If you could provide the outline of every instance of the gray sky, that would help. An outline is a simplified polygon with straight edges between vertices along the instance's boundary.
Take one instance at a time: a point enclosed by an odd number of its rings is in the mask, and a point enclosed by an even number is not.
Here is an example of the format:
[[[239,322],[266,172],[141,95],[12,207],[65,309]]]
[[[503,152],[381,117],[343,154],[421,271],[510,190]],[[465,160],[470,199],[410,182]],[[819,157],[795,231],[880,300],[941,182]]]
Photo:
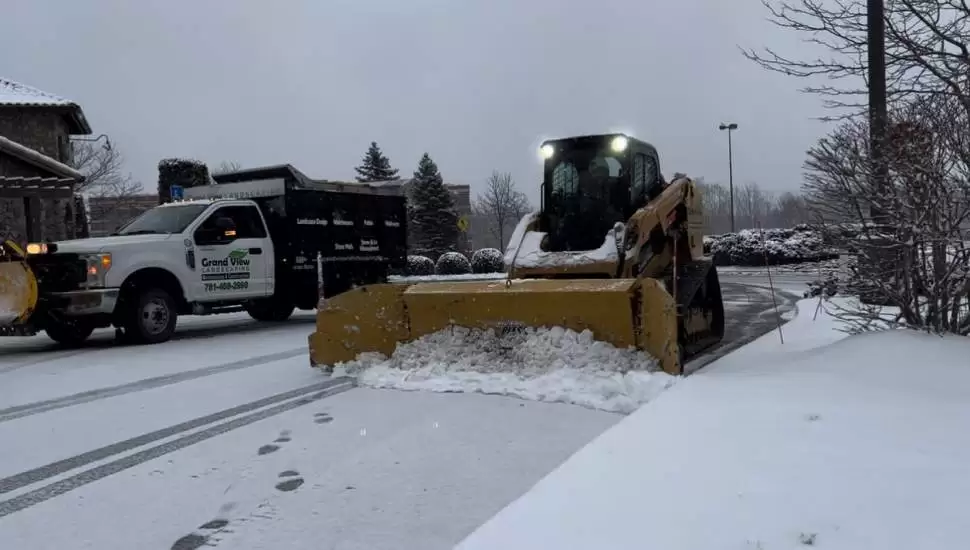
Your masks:
[[[289,162],[313,178],[349,179],[370,141],[376,140],[403,175],[409,175],[426,149],[437,162],[446,181],[471,184],[476,193],[493,169],[511,172],[522,190],[535,199],[540,176],[537,146],[543,138],[624,130],[659,147],[664,175],[679,171],[715,181],[727,181],[726,135],[715,128],[721,120],[735,121],[735,182],[755,181],[770,190],[795,190],[800,183],[804,151],[824,129],[813,117],[822,113],[817,99],[798,94],[799,82],[764,71],[742,57],[735,46],[770,44],[789,51],[799,43],[767,24],[760,1],[687,0],[347,0],[5,0],[0,25],[0,72],[6,77],[81,102],[96,134],[107,133],[125,155],[128,169],[151,190],[155,189],[157,160],[171,156],[198,158],[213,166],[226,159],[251,166]]]

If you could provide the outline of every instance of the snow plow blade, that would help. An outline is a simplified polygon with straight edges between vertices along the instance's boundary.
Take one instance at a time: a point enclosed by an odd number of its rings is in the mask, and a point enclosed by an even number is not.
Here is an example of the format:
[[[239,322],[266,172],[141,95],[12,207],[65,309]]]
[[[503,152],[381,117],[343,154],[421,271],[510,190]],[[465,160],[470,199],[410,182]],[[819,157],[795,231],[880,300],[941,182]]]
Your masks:
[[[635,347],[655,357],[665,372],[682,375],[683,370],[678,343],[678,323],[674,299],[659,280],[648,279],[543,279],[502,281],[446,282],[371,285],[354,289],[331,298],[317,311],[316,330],[309,338],[311,365],[325,367],[353,360],[362,353],[375,351],[390,357],[398,344],[454,326],[501,331],[521,327],[562,327],[579,332],[590,330],[594,338],[621,348]]]
[[[14,242],[8,240],[0,244],[0,335],[16,335],[21,333],[34,310],[38,301],[38,289],[36,277],[26,262],[24,251]]]

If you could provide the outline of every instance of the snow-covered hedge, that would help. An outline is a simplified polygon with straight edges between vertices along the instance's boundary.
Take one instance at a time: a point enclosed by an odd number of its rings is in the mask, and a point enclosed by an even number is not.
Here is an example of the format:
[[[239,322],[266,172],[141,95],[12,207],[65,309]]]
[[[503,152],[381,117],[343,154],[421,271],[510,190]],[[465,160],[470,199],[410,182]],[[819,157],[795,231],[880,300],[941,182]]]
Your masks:
[[[178,185],[187,188],[209,185],[210,175],[206,164],[198,160],[177,158],[166,158],[158,162],[158,179],[159,199],[161,203],[171,202],[171,186]]]
[[[439,257],[434,270],[436,275],[459,275],[472,273],[472,265],[468,258],[463,254],[458,252],[446,252]]]
[[[825,243],[820,233],[806,226],[796,226],[796,228],[786,229],[744,230],[737,233],[708,236],[704,238],[704,247],[705,253],[712,255],[716,266],[752,266],[781,265],[823,261],[838,258],[838,253]]]
[[[407,258],[407,275],[418,276],[422,276],[433,275],[435,271],[435,264],[429,257],[418,255],[409,255]]]
[[[493,248],[484,248],[478,250],[472,255],[471,262],[473,272],[477,274],[482,273],[498,273],[504,271],[504,256],[500,250]]]

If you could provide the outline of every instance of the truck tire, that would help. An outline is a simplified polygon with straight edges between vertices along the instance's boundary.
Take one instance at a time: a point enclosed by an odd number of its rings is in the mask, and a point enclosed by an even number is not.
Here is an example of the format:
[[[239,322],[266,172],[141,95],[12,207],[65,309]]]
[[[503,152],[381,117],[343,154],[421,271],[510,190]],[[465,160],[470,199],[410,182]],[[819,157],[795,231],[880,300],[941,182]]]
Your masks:
[[[92,333],[94,329],[92,324],[81,322],[68,322],[52,321],[45,329],[46,334],[57,343],[67,347],[77,347],[84,343]]]
[[[152,344],[161,343],[169,340],[175,332],[178,314],[175,302],[169,293],[160,288],[149,288],[142,292],[132,301],[123,314],[123,326],[126,340],[134,344]]]
[[[248,303],[245,307],[248,314],[255,320],[265,322],[281,322],[287,320],[293,313],[295,306],[291,301],[274,298],[268,298],[266,299],[254,300]]]

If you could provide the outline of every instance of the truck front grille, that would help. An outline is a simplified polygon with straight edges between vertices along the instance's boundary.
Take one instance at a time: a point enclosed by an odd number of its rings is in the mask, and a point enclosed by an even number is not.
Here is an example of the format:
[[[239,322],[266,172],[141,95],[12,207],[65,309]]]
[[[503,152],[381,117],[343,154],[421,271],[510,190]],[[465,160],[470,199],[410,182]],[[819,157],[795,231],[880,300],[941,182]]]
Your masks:
[[[78,290],[87,279],[86,271],[87,267],[86,262],[76,254],[66,253],[54,253],[28,256],[28,262],[37,278],[39,292],[62,292]]]

